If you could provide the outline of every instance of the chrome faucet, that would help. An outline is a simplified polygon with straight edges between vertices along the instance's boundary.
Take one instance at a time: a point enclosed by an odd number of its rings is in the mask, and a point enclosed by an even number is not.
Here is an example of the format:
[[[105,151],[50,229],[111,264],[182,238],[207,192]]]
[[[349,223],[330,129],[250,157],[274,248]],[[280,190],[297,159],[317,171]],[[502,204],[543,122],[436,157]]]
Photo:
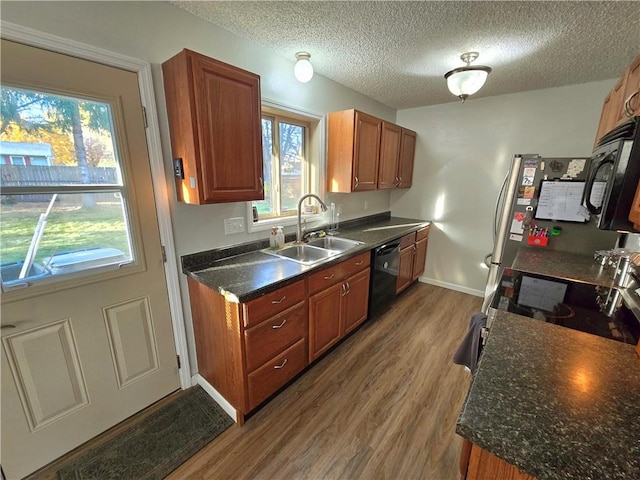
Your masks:
[[[327,206],[320,197],[314,194],[304,194],[300,199],[298,203],[297,229],[296,232],[296,243],[301,243],[303,234],[301,226],[301,218],[302,204],[305,199],[311,197],[315,198],[319,203],[323,212],[327,212]]]

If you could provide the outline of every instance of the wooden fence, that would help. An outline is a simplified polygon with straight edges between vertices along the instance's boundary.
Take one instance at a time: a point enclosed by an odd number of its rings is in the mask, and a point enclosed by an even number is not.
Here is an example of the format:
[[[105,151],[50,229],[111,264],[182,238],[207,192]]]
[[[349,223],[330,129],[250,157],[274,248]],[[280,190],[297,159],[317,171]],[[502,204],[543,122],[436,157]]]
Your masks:
[[[34,166],[12,165],[0,165],[0,187],[5,186],[39,186],[73,184],[82,184],[82,171],[81,167],[75,166]],[[87,171],[89,180],[88,184],[112,184],[117,183],[117,172],[115,167],[87,167]]]

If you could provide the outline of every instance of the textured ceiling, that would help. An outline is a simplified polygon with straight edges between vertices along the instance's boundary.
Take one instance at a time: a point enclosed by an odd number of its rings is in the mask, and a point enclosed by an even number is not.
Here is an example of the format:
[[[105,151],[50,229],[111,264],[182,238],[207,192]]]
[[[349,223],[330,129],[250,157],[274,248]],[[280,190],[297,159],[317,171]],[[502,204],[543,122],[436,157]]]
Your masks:
[[[636,1],[580,2],[511,1],[495,2],[463,1],[423,1],[413,2],[381,1],[336,2],[234,1],[172,1],[171,3],[236,34],[271,48],[293,62],[296,51],[309,51],[316,72],[394,108],[401,109],[456,101],[446,88],[444,72],[463,65],[458,56],[465,51],[478,51],[481,55],[475,63],[492,67],[487,83],[474,98],[617,78],[640,50],[640,3]]]

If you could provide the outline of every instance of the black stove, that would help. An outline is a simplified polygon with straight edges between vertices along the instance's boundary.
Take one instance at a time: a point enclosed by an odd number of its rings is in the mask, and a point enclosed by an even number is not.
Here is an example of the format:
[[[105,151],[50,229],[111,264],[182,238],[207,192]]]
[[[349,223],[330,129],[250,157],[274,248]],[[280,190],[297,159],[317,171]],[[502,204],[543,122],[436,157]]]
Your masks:
[[[505,269],[491,306],[499,310],[504,310],[550,323],[618,341],[635,345],[640,338],[640,323],[631,309],[627,307],[624,297],[614,289],[608,289],[588,284],[567,281],[549,277]],[[611,304],[611,299],[617,308],[607,308],[607,304]]]

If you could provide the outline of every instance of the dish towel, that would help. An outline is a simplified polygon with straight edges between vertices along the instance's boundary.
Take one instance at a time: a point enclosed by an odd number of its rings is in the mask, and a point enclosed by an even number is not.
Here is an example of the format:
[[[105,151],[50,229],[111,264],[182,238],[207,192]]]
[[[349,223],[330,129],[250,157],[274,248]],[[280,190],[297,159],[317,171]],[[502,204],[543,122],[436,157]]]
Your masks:
[[[475,372],[482,346],[481,341],[482,329],[487,325],[487,315],[483,313],[476,313],[471,318],[468,331],[459,346],[453,357],[453,363],[465,366],[470,370],[472,374]]]

